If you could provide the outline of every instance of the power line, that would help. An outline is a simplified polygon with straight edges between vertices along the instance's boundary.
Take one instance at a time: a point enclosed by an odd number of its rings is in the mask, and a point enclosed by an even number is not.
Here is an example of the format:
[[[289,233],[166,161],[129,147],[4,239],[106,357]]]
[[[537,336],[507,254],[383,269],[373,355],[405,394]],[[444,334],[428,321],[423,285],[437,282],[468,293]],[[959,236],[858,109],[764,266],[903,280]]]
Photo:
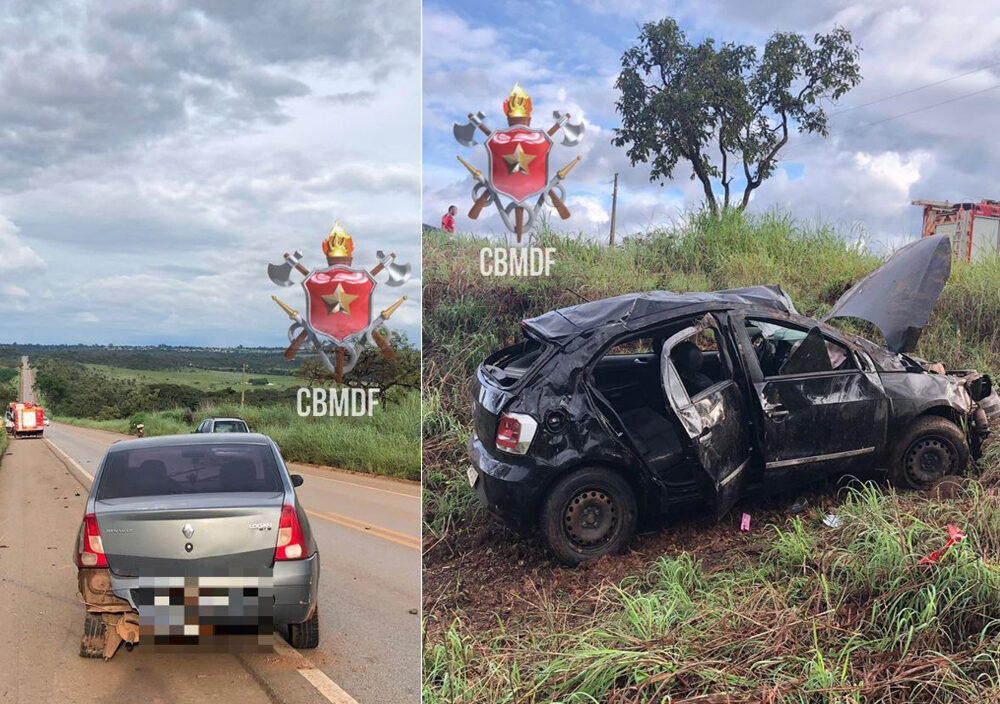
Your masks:
[[[928,105],[864,124],[846,129],[847,130],[840,130],[841,134],[857,131],[881,124],[910,115],[921,112],[943,105],[951,103],[1000,88],[1000,83],[989,87],[936,102]]]
[[[845,108],[829,113],[830,117],[863,108],[920,91],[932,87],[983,71],[990,68],[1000,65],[999,61],[960,74],[922,85],[861,104]]]
[[[1000,88],[1000,83],[992,86],[982,89],[950,98],[894,115],[871,122],[841,130],[838,130],[838,134],[846,134],[869,128],[875,126],[917,113],[929,110],[939,106],[955,102]],[[795,153],[793,150],[792,154],[787,154],[781,155],[779,161],[788,161],[795,158]]]

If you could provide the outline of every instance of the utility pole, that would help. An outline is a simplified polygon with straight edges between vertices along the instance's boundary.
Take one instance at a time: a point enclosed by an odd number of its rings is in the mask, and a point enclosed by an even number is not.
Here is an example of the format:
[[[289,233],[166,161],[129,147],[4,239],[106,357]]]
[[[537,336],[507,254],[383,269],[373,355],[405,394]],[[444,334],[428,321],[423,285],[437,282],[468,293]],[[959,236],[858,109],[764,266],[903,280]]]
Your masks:
[[[617,207],[618,185],[618,175],[617,171],[614,175],[613,202],[612,207],[610,233],[610,242],[609,246],[613,248],[615,243],[616,213]]]
[[[242,373],[241,396],[241,409],[243,409],[245,402],[245,393],[247,381],[246,380],[246,373],[247,365],[244,363],[242,366]]]

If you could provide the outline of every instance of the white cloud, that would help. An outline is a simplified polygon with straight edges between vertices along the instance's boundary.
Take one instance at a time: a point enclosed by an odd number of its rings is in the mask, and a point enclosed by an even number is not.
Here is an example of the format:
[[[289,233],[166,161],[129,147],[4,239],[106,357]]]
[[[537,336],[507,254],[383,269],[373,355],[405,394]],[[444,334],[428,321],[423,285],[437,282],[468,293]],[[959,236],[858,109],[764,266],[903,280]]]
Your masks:
[[[517,77],[536,101],[536,115],[548,115],[551,108],[565,109],[587,120],[587,134],[578,151],[584,158],[565,183],[569,199],[583,198],[610,210],[610,179],[620,173],[619,233],[643,230],[674,218],[681,209],[699,206],[704,196],[699,182],[689,180],[690,167],[682,161],[666,185],[650,184],[646,165],[631,166],[625,150],[610,144],[618,117],[614,107],[618,95],[614,87],[622,52],[634,44],[640,23],[673,15],[694,41],[707,36],[762,46],[774,31],[795,31],[808,37],[842,24],[861,47],[862,83],[830,108],[830,138],[793,135],[775,176],[754,192],[749,210],[759,212],[778,206],[805,220],[820,218],[841,226],[849,239],[862,233],[875,248],[917,237],[921,212],[909,202],[921,198],[957,200],[1000,197],[1000,144],[993,137],[1000,99],[1000,69],[995,48],[1000,40],[1000,16],[994,2],[970,5],[957,14],[952,7],[927,0],[904,3],[776,0],[765,5],[737,0],[603,3],[581,0],[575,3],[542,6],[543,19],[531,33],[506,32],[526,5],[492,6],[489,12],[465,13],[459,3],[425,6],[425,13],[480,43],[474,61],[454,57],[453,47],[429,47],[434,60],[425,65],[424,180],[425,211],[436,218],[450,201],[459,204],[461,215],[468,209],[470,178],[453,162],[460,149],[450,138],[450,123],[471,110],[484,109],[495,123],[510,81]],[[605,237],[600,210],[575,206],[572,220],[552,222],[564,230]],[[475,224],[460,217],[459,229],[487,232],[503,230],[495,218],[485,217]],[[518,59],[531,56],[535,64],[527,73],[511,74]],[[472,48],[460,35],[461,53]],[[462,155],[482,156],[468,149]]]
[[[113,4],[86,1],[21,12],[0,11],[6,39],[0,53],[0,214],[0,282],[7,278],[6,267],[33,267],[32,310],[0,309],[0,328],[9,340],[282,345],[289,320],[269,299],[276,293],[301,308],[301,288],[278,290],[266,277],[266,264],[298,248],[310,268],[325,264],[319,244],[337,219],[355,236],[356,266],[374,266],[376,250],[394,251],[414,266],[414,281],[396,290],[377,289],[375,305],[384,307],[406,292],[410,299],[390,323],[414,340],[419,339],[420,275],[419,1],[379,0],[363,3],[264,2],[198,7],[188,2]],[[73,291],[73,309],[66,309],[66,291]]]
[[[0,215],[0,275],[6,275],[15,274],[22,277],[27,277],[45,270],[45,262],[32,248],[23,242],[18,229],[11,221]]]

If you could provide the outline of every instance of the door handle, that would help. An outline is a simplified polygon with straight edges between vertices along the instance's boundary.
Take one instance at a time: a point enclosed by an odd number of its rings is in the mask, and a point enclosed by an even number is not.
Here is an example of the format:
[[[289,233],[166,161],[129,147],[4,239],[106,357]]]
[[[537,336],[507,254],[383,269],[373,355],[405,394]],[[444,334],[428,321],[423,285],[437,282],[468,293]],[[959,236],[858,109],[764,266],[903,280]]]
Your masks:
[[[784,418],[788,416],[789,412],[781,403],[771,405],[764,405],[763,410],[768,417],[775,420]]]
[[[648,360],[637,358],[633,358],[633,364],[642,365],[648,365]]]

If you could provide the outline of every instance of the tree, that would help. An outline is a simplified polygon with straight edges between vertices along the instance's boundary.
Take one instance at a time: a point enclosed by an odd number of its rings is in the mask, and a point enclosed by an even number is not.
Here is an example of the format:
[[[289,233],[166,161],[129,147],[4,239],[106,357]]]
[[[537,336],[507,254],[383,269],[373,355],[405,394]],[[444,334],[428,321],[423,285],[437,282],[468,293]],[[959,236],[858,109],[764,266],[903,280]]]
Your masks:
[[[651,163],[650,182],[670,178],[679,160],[690,162],[694,177],[700,181],[711,213],[720,211],[712,180],[719,180],[723,190],[723,208],[730,208],[733,180],[742,175],[744,190],[737,209],[744,210],[752,192],[774,173],[779,152],[788,142],[790,129],[828,136],[827,115],[820,102],[836,100],[860,82],[859,48],[853,44],[850,32],[839,26],[828,34],[815,34],[812,46],[799,34],[777,32],[770,37],[760,58],[755,47],[724,42],[719,48],[711,37],[694,46],[671,18],[643,25],[637,44],[622,55],[622,70],[615,84],[621,95],[616,104],[623,125],[615,130],[614,145],[627,147],[631,164]]]
[[[379,388],[379,402],[383,404],[398,401],[408,391],[420,390],[420,352],[415,349],[405,336],[396,331],[391,331],[389,338],[389,342],[396,352],[394,360],[388,361],[379,349],[368,345],[362,346],[356,366],[344,376],[344,385],[353,388]],[[316,359],[305,359],[295,374],[313,386],[328,385],[334,383],[334,375],[329,372],[323,364]]]

